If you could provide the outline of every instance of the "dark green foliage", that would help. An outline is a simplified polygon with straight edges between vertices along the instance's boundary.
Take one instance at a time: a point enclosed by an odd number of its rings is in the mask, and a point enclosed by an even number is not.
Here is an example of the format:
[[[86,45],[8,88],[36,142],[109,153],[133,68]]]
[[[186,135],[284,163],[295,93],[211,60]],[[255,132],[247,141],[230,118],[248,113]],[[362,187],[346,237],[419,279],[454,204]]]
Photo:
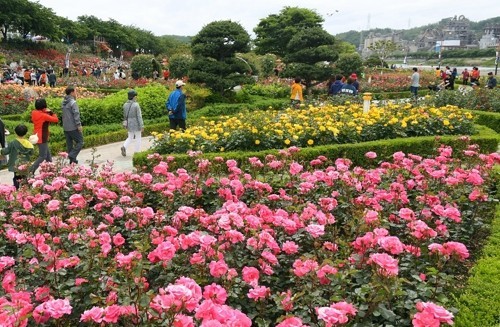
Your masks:
[[[139,77],[148,78],[152,78],[153,73],[154,69],[157,69],[157,66],[156,61],[153,55],[140,54],[140,55],[133,56],[131,64],[131,69],[132,71],[136,71],[139,75]]]
[[[300,31],[310,28],[316,28],[321,27],[321,23],[323,22],[323,18],[313,11],[309,9],[294,7],[286,7],[277,14],[273,14],[261,20],[258,25],[254,30],[256,37],[255,42],[257,54],[264,54],[269,53],[284,57],[289,53],[288,48],[289,41]]]
[[[361,56],[357,53],[342,53],[339,57],[335,64],[335,73],[338,73],[344,76],[348,76],[353,73],[360,75],[363,70],[363,62]]]
[[[228,21],[216,21],[207,25],[193,38],[192,45],[192,52],[194,56],[194,60],[189,75],[191,82],[203,83],[216,93],[223,94],[238,85],[253,83],[254,81],[248,74],[248,68],[246,63],[236,57],[236,53],[243,53],[249,51],[250,36],[239,23]]]
[[[173,78],[177,78],[179,79],[183,77],[188,75],[189,70],[193,62],[193,58],[189,55],[185,54],[176,54],[171,57],[169,63],[170,77]]]

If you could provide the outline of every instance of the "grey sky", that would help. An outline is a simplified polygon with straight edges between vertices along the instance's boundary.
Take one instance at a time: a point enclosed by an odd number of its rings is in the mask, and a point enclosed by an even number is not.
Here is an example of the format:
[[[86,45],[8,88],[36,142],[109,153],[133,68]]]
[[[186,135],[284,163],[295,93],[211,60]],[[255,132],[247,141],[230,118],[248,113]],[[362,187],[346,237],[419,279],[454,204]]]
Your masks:
[[[369,28],[386,27],[397,29],[420,26],[436,22],[443,18],[463,15],[474,22],[493,17],[500,16],[500,7],[497,0],[412,0],[339,0],[335,1],[317,0],[288,1],[274,0],[187,0],[183,1],[155,0],[132,1],[126,0],[78,0],[74,1],[54,0],[39,0],[40,4],[53,9],[56,14],[74,20],[81,15],[93,15],[103,20],[112,18],[124,25],[132,25],[152,32],[156,35],[163,35],[167,34],[192,36],[198,33],[203,26],[215,20],[231,20],[239,23],[251,34],[260,20],[271,14],[277,14],[285,6],[313,9],[325,19],[324,27],[331,35],[352,30],[361,30]]]

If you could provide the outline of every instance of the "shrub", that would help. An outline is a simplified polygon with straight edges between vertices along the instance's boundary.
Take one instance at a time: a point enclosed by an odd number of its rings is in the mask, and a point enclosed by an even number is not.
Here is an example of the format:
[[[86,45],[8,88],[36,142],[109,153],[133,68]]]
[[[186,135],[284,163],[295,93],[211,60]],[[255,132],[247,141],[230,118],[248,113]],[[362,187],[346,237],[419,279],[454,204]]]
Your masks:
[[[1,188],[0,238],[2,287],[0,291],[0,316],[16,325],[42,324],[67,326],[108,323],[148,326],[175,326],[174,319],[209,325],[236,322],[241,326],[275,326],[291,317],[311,326],[323,325],[323,320],[342,319],[342,324],[362,326],[379,325],[407,326],[427,313],[434,326],[452,322],[450,293],[458,288],[469,263],[469,248],[484,231],[491,205],[494,180],[491,174],[492,166],[500,161],[498,154],[478,155],[476,146],[465,145],[467,152],[445,146],[439,148],[439,154],[426,158],[398,152],[374,169],[353,166],[348,158],[317,157],[309,163],[294,160],[300,149],[292,148],[261,161],[247,158],[251,168],[243,172],[234,161],[190,159],[198,166],[194,171],[171,170],[172,161],[160,162],[158,156],[149,157],[155,168],[145,173],[113,173],[106,167],[100,171],[48,164],[45,170],[17,193],[10,186]]]
[[[481,257],[472,269],[470,278],[468,282],[468,286],[458,300],[457,305],[459,312],[456,318],[456,327],[497,326],[500,322],[500,314],[498,308],[500,304],[500,255],[499,251],[500,247],[500,205],[497,205],[496,214],[490,236],[484,249]]]
[[[286,146],[298,146],[303,147],[339,143],[352,143],[389,138],[434,135],[453,134],[473,134],[472,115],[451,107],[435,108],[413,107],[409,105],[390,105],[379,108],[372,108],[368,114],[363,114],[362,107],[357,105],[335,107],[331,106],[308,107],[303,110],[288,109],[284,111],[250,111],[242,112],[233,117],[226,116],[216,122],[204,121],[184,131],[178,131],[164,134],[155,141],[154,149],[159,153],[183,153],[189,150],[199,150],[205,152],[234,151],[250,151],[282,148]],[[239,111],[238,107],[225,106],[226,110]]]
[[[153,55],[140,54],[133,57],[130,66],[132,71],[136,71],[140,77],[148,78],[152,78],[153,76],[153,71],[156,67],[154,59],[155,59]]]

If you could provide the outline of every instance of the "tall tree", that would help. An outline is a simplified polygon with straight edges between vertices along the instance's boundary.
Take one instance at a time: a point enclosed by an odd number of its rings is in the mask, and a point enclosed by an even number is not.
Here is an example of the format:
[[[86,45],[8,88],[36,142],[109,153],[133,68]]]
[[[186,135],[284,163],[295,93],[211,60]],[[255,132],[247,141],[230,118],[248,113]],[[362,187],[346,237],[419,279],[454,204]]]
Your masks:
[[[250,37],[247,31],[238,23],[230,21],[215,21],[205,26],[192,40],[192,53],[194,57],[194,61],[189,74],[190,80],[194,82],[204,83],[215,92],[222,94],[227,90],[237,85],[244,83],[249,83],[253,81],[252,77],[245,74],[248,70],[247,65],[241,60],[236,57],[236,53],[243,53],[249,50]]]
[[[271,53],[280,56],[286,65],[282,75],[288,77],[301,77],[308,88],[329,78],[333,72],[332,64],[338,57],[338,52],[335,47],[335,38],[323,29],[321,25],[323,19],[315,12],[308,9],[286,7],[277,15],[271,15],[261,20],[254,30],[256,34],[256,53]]]
[[[1,31],[3,38],[3,42],[6,42],[8,33],[12,30],[15,31],[17,30],[17,25],[24,20],[30,19],[27,13],[23,12],[23,8],[27,7],[28,1],[26,0],[0,0],[0,23]]]
[[[292,39],[288,42],[287,49],[288,52],[284,58],[284,62],[286,65],[283,75],[290,77],[301,77],[304,81],[308,90],[311,90],[311,86],[318,84],[328,79],[333,73],[333,67],[331,63],[338,59],[338,54],[334,48],[335,38],[320,27],[315,27],[302,30],[296,33]]]
[[[299,31],[315,27],[320,27],[323,21],[322,17],[312,10],[294,7],[286,7],[278,14],[273,14],[261,20],[258,25],[253,29],[256,35],[255,39],[256,53],[261,54],[271,53],[283,57],[288,53],[287,45],[290,41]]]

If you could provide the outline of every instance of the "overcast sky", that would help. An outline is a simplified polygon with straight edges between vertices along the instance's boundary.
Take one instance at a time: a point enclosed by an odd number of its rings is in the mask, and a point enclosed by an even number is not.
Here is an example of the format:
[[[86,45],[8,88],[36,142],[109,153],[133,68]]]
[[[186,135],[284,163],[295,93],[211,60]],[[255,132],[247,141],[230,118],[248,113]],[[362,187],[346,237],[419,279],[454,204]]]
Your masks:
[[[500,8],[498,0],[417,0],[413,1],[403,0],[304,0],[299,1],[291,0],[186,0],[182,1],[160,0],[69,0],[39,0],[39,4],[53,9],[56,14],[74,20],[81,15],[93,15],[103,20],[114,19],[124,25],[132,25],[152,32],[156,35],[177,35],[192,36],[196,34],[208,23],[219,20],[231,20],[239,23],[253,36],[253,29],[261,19],[271,14],[277,14],[285,6],[313,9],[324,18],[324,29],[333,35],[351,30],[364,30],[368,28],[384,28],[405,29],[437,22],[442,18],[463,15],[474,22],[493,17],[500,16]]]

